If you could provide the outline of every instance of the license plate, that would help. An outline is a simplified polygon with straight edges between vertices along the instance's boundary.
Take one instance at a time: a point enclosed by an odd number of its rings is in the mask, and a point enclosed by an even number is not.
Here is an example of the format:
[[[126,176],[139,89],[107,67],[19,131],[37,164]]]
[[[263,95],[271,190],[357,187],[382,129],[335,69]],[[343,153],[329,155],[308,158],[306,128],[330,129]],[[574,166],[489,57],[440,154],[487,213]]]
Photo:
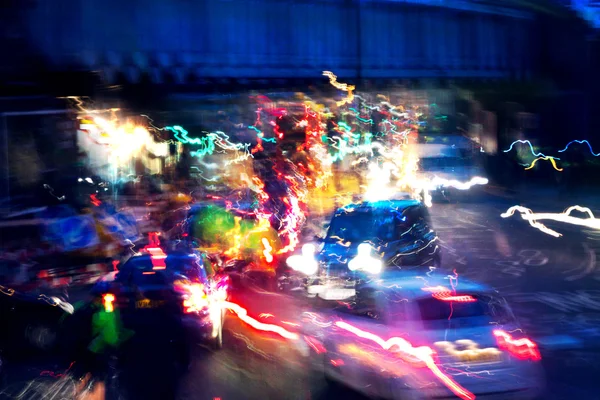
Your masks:
[[[136,308],[139,309],[150,309],[159,307],[163,305],[164,305],[164,301],[158,301],[145,299],[143,300],[136,301]]]
[[[493,363],[502,361],[502,352],[498,349],[494,347],[480,348],[478,344],[471,340],[457,340],[459,341],[452,342],[444,341],[435,343],[435,346],[452,358],[457,362],[466,363]]]
[[[501,354],[479,354],[475,355],[471,354],[472,355],[462,355],[455,357],[457,361],[465,363],[494,363],[502,361]]]
[[[343,300],[347,299],[356,295],[356,289],[338,288],[332,289],[327,289],[320,293],[318,296],[325,300]]]

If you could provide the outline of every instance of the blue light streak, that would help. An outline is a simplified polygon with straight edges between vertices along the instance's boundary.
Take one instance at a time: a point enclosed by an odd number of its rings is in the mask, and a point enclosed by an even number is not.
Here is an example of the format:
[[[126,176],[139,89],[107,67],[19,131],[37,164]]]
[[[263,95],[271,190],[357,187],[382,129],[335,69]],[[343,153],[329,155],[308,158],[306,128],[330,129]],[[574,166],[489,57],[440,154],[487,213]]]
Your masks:
[[[528,144],[531,152],[534,157],[547,157],[542,153],[536,153],[533,148],[533,146],[529,140],[517,140],[510,144],[509,149],[502,151],[506,153],[511,151],[516,143],[519,143]],[[554,159],[558,159],[560,158],[556,158]]]
[[[574,140],[570,142],[569,142],[563,150],[559,150],[558,152],[562,152],[561,153],[566,151],[572,143],[576,143],[581,144],[586,143],[591,153],[594,157],[596,157],[600,156],[600,153],[594,153],[590,143],[586,140]]]

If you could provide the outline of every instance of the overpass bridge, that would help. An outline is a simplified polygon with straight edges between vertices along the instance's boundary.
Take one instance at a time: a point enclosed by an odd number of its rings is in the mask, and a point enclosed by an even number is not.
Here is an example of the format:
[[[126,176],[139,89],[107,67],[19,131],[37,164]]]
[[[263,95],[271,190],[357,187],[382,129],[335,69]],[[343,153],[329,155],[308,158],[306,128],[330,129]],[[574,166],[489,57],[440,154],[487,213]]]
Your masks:
[[[345,79],[436,78],[528,78],[536,66],[536,36],[532,34],[533,14],[524,11],[483,2],[455,0],[105,0],[37,0],[24,2],[28,7],[21,10],[22,28],[29,44],[53,71],[98,71],[106,84],[141,83],[188,85],[207,79],[232,78],[236,80],[257,79],[320,78],[322,70],[330,70]]]

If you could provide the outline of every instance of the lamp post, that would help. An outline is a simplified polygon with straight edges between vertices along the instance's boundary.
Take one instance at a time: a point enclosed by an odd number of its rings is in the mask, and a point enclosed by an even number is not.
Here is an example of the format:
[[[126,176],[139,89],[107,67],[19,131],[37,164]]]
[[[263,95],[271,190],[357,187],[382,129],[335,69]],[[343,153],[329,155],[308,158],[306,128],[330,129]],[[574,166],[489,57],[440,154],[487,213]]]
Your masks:
[[[362,19],[362,4],[361,0],[356,0],[356,42],[357,64],[356,68],[357,80],[358,84],[362,78],[362,23],[361,25]]]

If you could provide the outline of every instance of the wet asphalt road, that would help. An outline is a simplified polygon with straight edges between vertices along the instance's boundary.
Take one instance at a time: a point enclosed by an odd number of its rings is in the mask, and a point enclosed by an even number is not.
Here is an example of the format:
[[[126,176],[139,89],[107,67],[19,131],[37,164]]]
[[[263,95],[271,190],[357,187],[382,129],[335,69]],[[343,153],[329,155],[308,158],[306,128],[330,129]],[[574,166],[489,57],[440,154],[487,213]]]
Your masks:
[[[600,268],[596,260],[600,258],[600,233],[560,223],[546,224],[564,235],[558,239],[537,231],[517,215],[503,220],[499,215],[518,201],[502,197],[491,197],[479,203],[435,204],[432,210],[432,218],[443,248],[443,270],[463,277],[483,282],[495,288],[507,298],[530,337],[539,342],[548,383],[547,399],[587,399],[600,398],[600,363],[596,361],[600,355]],[[274,335],[255,331],[232,314],[226,320],[225,349],[216,352],[200,346],[195,349],[192,367],[181,383],[179,399],[315,399],[333,398],[362,399],[358,395],[342,389],[327,389],[318,375],[311,374],[300,354],[293,344]],[[249,310],[249,314],[262,321],[275,320],[289,322],[292,330],[294,321],[305,306],[302,301],[283,295],[264,293],[243,296],[237,300]],[[537,198],[523,204],[537,211],[558,212],[573,204],[552,198]],[[14,379],[26,379],[24,373],[13,375]],[[594,204],[584,204],[594,209]]]

